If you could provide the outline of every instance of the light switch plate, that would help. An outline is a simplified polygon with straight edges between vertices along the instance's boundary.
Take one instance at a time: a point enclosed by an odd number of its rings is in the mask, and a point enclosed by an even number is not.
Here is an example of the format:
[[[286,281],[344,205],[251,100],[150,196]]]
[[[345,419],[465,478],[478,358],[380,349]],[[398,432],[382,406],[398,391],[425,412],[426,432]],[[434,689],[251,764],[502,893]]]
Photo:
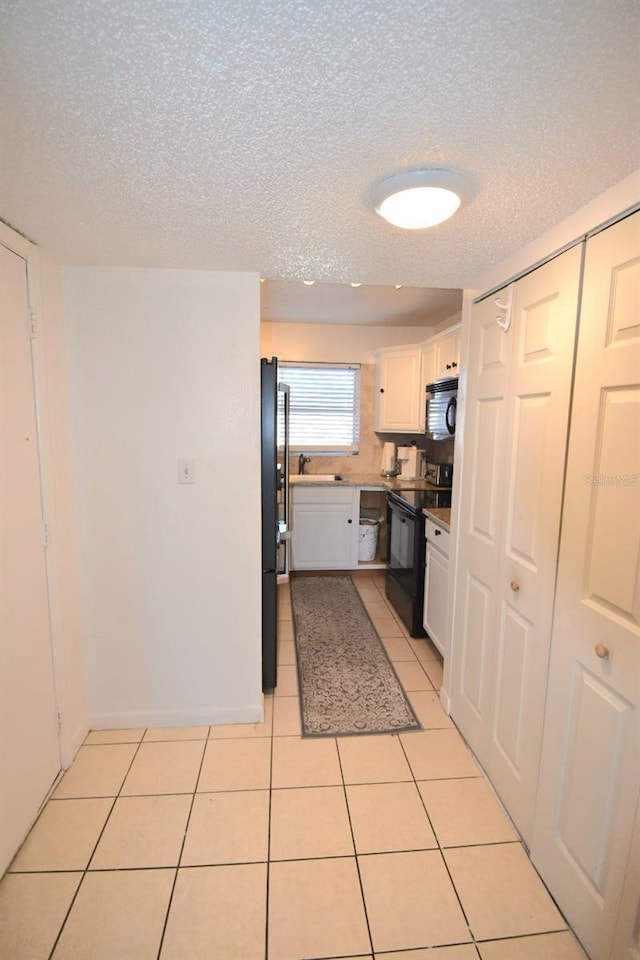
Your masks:
[[[191,459],[178,459],[178,482],[182,484],[194,484],[194,461]]]

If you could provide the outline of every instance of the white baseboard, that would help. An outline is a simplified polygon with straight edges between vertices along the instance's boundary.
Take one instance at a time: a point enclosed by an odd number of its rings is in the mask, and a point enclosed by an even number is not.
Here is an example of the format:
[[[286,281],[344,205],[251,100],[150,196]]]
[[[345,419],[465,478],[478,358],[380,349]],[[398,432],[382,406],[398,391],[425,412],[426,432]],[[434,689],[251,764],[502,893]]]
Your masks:
[[[77,753],[85,739],[89,731],[89,725],[86,720],[77,726],[75,730],[68,732],[64,729],[61,731],[60,742],[60,754],[62,769],[65,770],[69,768],[73,762]]]
[[[169,727],[236,724],[241,723],[261,723],[264,719],[264,708],[262,703],[234,708],[204,708],[151,711],[139,711],[117,712],[106,711],[89,713],[88,728],[94,730],[157,727]]]
[[[451,712],[451,702],[449,694],[447,690],[443,687],[441,687],[439,697],[441,704],[448,716]]]

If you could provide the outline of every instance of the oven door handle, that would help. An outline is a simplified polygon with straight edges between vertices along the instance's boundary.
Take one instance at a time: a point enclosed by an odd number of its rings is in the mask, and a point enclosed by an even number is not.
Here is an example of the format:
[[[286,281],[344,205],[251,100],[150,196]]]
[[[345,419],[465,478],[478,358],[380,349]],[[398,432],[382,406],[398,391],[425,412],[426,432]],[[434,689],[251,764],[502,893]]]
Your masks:
[[[405,523],[408,520],[415,520],[417,515],[416,512],[391,495],[388,495],[388,505],[390,509],[398,512]]]

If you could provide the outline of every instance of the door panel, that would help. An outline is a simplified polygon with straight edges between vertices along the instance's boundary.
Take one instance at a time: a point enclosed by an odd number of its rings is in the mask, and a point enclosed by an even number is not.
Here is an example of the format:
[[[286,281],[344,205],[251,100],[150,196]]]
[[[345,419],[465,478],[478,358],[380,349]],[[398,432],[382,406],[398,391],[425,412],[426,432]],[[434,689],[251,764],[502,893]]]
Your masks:
[[[543,501],[540,488],[543,482],[540,465],[544,458],[547,439],[550,398],[549,394],[526,397],[517,397],[515,401],[514,422],[513,459],[508,504],[506,543],[507,554],[513,559],[528,566],[533,573],[537,571],[536,559],[540,524],[538,509]]]
[[[465,618],[462,639],[462,672],[460,690],[467,706],[472,708],[476,718],[482,715],[484,708],[482,693],[486,686],[485,673],[486,654],[488,643],[488,633],[490,621],[491,589],[472,575],[467,574],[464,608]]]
[[[0,473],[0,875],[4,871],[29,829],[60,768],[60,764],[49,621],[37,431],[28,319],[26,260],[0,244]]]
[[[601,895],[604,858],[612,827],[611,816],[614,793],[619,786],[621,748],[624,737],[628,736],[633,710],[632,704],[621,698],[599,677],[580,667],[574,675],[574,688],[570,695],[569,731],[565,752],[567,763],[563,787],[560,793],[555,828],[558,840],[583,876],[591,884],[594,894]],[[597,791],[592,791],[593,781],[592,769],[595,764],[603,775],[597,782]],[[589,804],[584,803],[585,796],[589,796]]]
[[[502,751],[504,758],[509,762],[516,777],[522,764],[522,710],[524,701],[522,688],[527,684],[527,664],[531,659],[530,653],[532,625],[508,604],[504,604],[499,642],[499,659],[497,685],[497,694],[493,740]],[[514,683],[514,678],[519,678],[519,683]]]
[[[625,892],[625,876],[634,877],[627,868],[640,789],[640,718],[640,642],[638,573],[640,566],[640,327],[638,323],[640,303],[636,298],[640,244],[640,216],[636,214],[588,240],[587,247],[557,589],[537,810],[531,857],[593,960],[634,956],[630,945],[637,937],[638,890]],[[612,946],[621,899],[627,910],[618,923],[617,946]]]
[[[522,309],[521,328],[521,345],[519,363],[524,364],[530,364],[548,360],[552,357],[553,325],[555,319],[558,297],[557,293],[542,300],[530,303]]]
[[[594,448],[596,455],[592,479],[606,482],[593,484],[590,506],[587,564],[586,591],[591,603],[605,607],[600,613],[618,615],[637,626],[640,621],[640,570],[637,564],[637,545],[640,540],[640,515],[637,510],[637,473],[639,436],[637,430],[640,419],[640,387],[603,389]],[[608,560],[608,547],[613,537],[619,562],[613,566]]]
[[[494,545],[498,538],[498,489],[495,476],[486,469],[487,459],[500,457],[502,433],[504,427],[503,418],[504,399],[500,398],[480,399],[475,410],[476,420],[475,430],[476,440],[472,465],[473,487],[473,503],[471,519],[472,533],[489,545]]]
[[[576,247],[520,280],[514,287],[511,326],[506,331],[496,323],[497,308],[492,298],[473,306],[469,356],[480,355],[477,376],[468,378],[465,424],[468,472],[461,485],[461,528],[457,561],[461,573],[454,601],[454,645],[452,650],[451,693],[452,715],[484,767],[526,842],[531,840],[541,742],[567,432],[581,253]]]

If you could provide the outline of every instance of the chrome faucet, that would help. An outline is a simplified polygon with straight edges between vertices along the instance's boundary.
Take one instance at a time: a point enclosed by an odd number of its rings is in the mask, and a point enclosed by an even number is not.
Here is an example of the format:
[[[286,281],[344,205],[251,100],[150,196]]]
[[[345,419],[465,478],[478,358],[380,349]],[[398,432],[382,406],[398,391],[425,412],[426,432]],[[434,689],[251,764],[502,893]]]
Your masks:
[[[304,475],[305,469],[305,465],[310,462],[311,462],[311,458],[307,457],[302,453],[299,456],[298,467],[298,471],[299,475]]]

